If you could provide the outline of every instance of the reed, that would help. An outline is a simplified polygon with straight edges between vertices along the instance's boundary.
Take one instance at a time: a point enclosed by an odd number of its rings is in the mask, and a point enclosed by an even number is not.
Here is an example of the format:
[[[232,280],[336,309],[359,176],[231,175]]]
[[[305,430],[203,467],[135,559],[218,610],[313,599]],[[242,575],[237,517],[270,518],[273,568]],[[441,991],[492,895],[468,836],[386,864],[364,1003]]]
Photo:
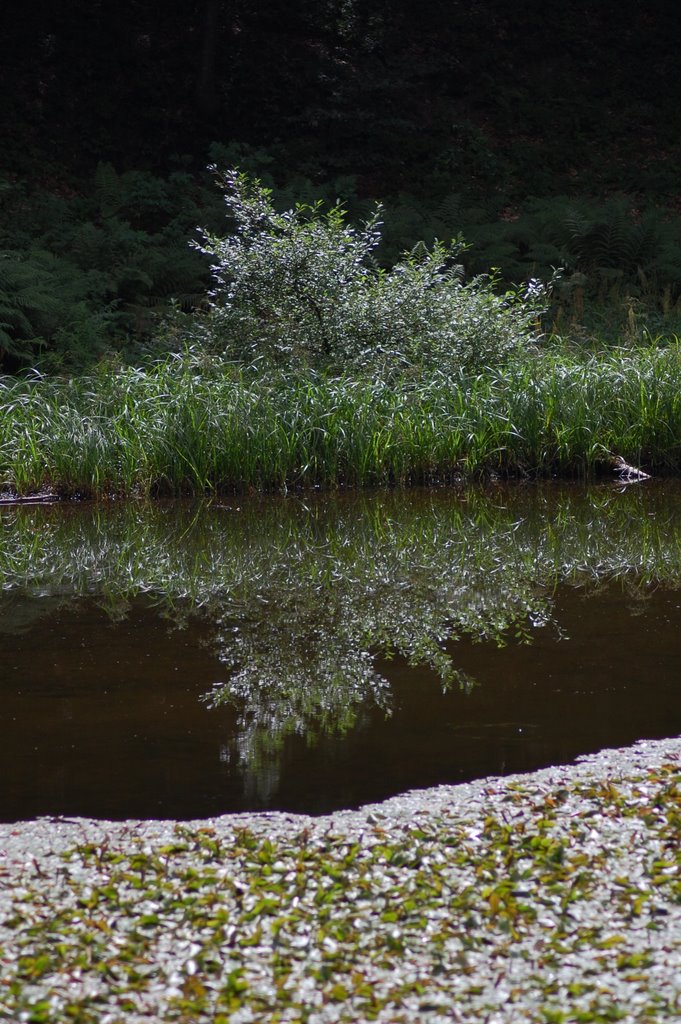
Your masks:
[[[75,380],[34,376],[24,379],[0,378],[0,488],[22,494],[53,488],[64,495],[172,495],[251,490],[272,491],[306,487],[405,485],[487,475],[588,476],[610,468],[615,453],[653,473],[676,473],[681,467],[681,346],[624,350],[581,358],[553,354],[529,355],[501,367],[455,376],[436,373],[387,381],[359,375],[325,376],[315,372],[258,374],[232,365],[174,358],[145,369],[104,370]]]

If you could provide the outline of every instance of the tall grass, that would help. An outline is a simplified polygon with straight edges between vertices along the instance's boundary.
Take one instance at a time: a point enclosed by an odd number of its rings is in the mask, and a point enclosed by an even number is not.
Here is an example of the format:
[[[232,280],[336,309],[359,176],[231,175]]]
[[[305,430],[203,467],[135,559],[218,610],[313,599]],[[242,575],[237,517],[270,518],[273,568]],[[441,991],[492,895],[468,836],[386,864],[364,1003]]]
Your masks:
[[[324,376],[315,372],[255,374],[229,365],[174,358],[145,370],[104,371],[74,380],[34,377],[23,379],[0,378],[0,488],[22,494],[52,488],[66,495],[99,496],[110,494],[194,494],[217,491],[425,483],[486,475],[588,475],[608,467],[615,453],[656,473],[678,472],[681,467],[681,346],[628,350],[584,358],[550,355],[526,357],[502,367],[454,377],[439,373],[384,382],[363,376]]]

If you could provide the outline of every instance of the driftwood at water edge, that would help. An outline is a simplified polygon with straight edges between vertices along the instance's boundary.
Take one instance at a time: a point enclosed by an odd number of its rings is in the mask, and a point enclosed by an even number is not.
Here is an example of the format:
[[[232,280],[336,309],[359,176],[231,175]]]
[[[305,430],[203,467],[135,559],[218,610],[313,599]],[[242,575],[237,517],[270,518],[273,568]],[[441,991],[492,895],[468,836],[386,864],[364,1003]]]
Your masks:
[[[40,494],[24,496],[0,496],[0,506],[9,506],[31,504],[44,504],[56,502],[60,500],[58,495],[49,493],[44,494]]]
[[[650,479],[650,475],[639,468],[628,464],[620,455],[613,458],[613,470],[619,476],[620,480],[627,482],[639,481],[643,480]]]

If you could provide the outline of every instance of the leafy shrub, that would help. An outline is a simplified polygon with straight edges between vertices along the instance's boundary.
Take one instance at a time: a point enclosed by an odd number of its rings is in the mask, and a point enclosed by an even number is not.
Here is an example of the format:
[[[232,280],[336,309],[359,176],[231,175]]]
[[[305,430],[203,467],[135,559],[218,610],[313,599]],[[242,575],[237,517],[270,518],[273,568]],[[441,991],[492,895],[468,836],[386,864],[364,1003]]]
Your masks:
[[[338,205],[324,211],[320,203],[300,204],[282,213],[274,208],[271,191],[238,171],[229,171],[219,176],[233,224],[233,233],[222,236],[203,231],[198,250],[211,258],[215,287],[209,297],[209,315],[203,322],[203,341],[242,363],[262,359],[279,366],[300,364],[391,368],[472,366],[498,361],[531,338],[538,311],[534,303],[521,301],[517,292],[496,295],[489,279],[480,277],[464,285],[459,260],[463,243],[418,245],[389,270],[378,267],[373,255],[380,242],[380,206],[359,229],[347,224],[345,210]]]

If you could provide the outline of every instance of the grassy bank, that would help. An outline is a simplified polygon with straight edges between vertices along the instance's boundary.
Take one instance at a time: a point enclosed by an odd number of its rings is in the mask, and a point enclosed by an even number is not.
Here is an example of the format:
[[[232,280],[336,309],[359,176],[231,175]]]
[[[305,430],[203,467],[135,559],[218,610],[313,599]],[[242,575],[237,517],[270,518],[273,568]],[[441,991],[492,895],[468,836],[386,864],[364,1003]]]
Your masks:
[[[257,374],[227,365],[174,358],[144,370],[103,371],[79,378],[0,378],[0,487],[20,495],[51,488],[63,494],[102,497],[111,494],[191,494],[218,491],[424,483],[486,475],[588,475],[608,469],[615,453],[656,473],[675,473],[681,468],[681,347],[665,349],[622,350],[585,358],[544,354],[517,359],[504,367],[455,377],[438,373],[386,382],[359,375],[327,377],[313,372]]]

